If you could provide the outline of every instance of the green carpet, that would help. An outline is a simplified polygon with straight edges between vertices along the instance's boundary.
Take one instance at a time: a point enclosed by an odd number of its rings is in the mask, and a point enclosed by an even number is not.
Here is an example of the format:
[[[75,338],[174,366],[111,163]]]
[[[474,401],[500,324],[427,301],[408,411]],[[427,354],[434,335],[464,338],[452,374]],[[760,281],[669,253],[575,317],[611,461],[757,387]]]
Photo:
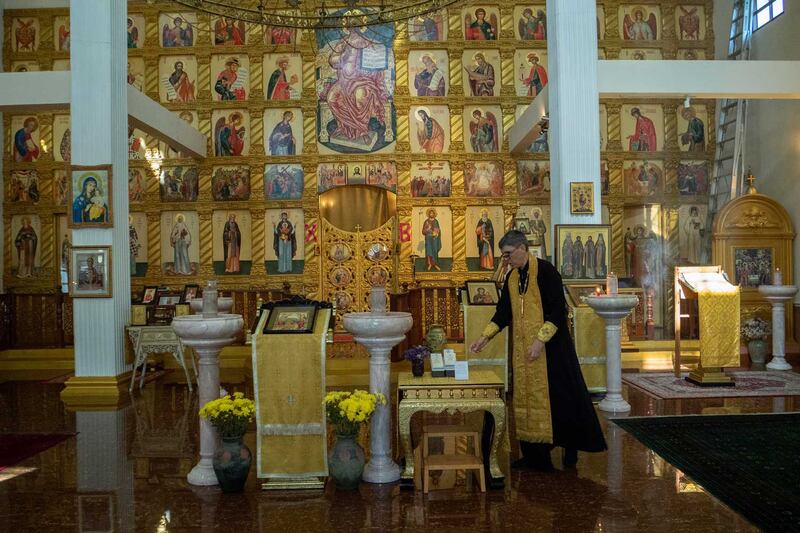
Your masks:
[[[611,419],[617,424],[702,486],[708,492],[764,531],[800,531],[800,413],[788,414],[652,417]]]

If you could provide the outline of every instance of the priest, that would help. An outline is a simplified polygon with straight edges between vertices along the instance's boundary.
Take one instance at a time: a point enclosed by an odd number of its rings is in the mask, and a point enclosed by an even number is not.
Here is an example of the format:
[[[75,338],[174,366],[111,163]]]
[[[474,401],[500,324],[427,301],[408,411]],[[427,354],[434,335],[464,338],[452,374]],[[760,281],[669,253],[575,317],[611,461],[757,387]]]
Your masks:
[[[507,276],[493,318],[470,348],[472,352],[480,352],[493,336],[508,326],[513,326],[513,413],[523,458],[513,463],[511,467],[551,470],[550,450],[556,445],[564,448],[563,465],[570,468],[578,462],[577,451],[600,452],[606,449],[605,440],[584,381],[567,324],[567,309],[560,275],[553,265],[529,254],[526,234],[511,229],[499,242],[502,260],[513,269]]]

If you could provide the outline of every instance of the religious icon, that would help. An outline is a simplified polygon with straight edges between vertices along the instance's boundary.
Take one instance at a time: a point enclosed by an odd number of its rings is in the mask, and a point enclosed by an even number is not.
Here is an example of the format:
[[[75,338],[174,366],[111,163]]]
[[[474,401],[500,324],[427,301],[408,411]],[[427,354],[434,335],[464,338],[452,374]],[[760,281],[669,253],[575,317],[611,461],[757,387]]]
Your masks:
[[[466,231],[466,255],[467,271],[493,271],[500,257],[499,240],[504,232],[504,221],[503,208],[499,206],[468,206],[465,213]]]
[[[446,9],[420,15],[409,20],[407,24],[409,40],[413,42],[447,41],[448,18]]]
[[[365,173],[362,173],[363,163],[360,162],[356,163],[348,163],[348,176],[347,185],[362,185],[366,184],[366,177]]]
[[[161,247],[162,273],[169,276],[182,276],[197,275],[199,267],[199,218],[197,212],[182,212],[164,211],[161,216]]]
[[[620,6],[621,33],[624,40],[644,40],[651,41],[659,39],[658,30],[658,19],[660,16],[660,8],[648,6],[648,10],[640,6],[631,7],[629,6]]]
[[[13,148],[13,157],[15,162],[34,162],[40,157],[39,138],[38,128],[39,124],[38,118],[34,116],[16,116],[12,118],[12,131],[14,131]]]
[[[263,333],[267,334],[274,333],[309,333],[313,332],[317,308],[316,304],[312,305],[285,305],[275,306],[270,313],[264,328]]]
[[[197,23],[197,15],[194,13],[188,13],[172,14],[162,13],[159,17],[159,23],[161,27],[161,47],[188,47],[194,45],[194,29]]]
[[[13,215],[11,221],[11,235],[15,252],[11,254],[12,270],[17,278],[30,278],[35,276],[40,264],[40,254],[37,254],[39,239],[41,232],[41,222],[38,215],[31,214]]]
[[[70,262],[70,296],[75,298],[82,297],[112,297],[111,273],[111,246],[73,246],[70,250],[71,255]]]
[[[593,190],[594,186],[592,182],[570,182],[570,208],[571,214],[594,214],[594,195]]]
[[[411,137],[412,152],[419,153],[440,154],[449,150],[450,142],[450,133],[449,108],[445,105],[438,105],[434,106],[410,106],[410,117],[416,121],[416,135]]]
[[[517,218],[515,219],[514,228],[528,235],[529,252],[538,258],[548,260],[548,253],[552,253],[552,248],[551,235],[548,230],[550,226],[550,205],[521,205],[517,212]]]
[[[54,115],[53,120],[53,132],[54,144],[53,155],[55,161],[70,161],[71,157],[71,120],[69,115]]]
[[[268,230],[266,234],[267,243],[265,267],[268,274],[272,275],[279,274],[301,274],[304,266],[304,234],[303,211],[297,207],[290,209],[267,209],[266,214],[266,226]]]
[[[565,283],[570,283],[593,280],[604,280],[607,274],[611,258],[611,226],[607,225],[555,225],[555,232],[554,264],[558,269]]]
[[[464,96],[474,96],[478,97],[499,95],[501,82],[500,71],[500,59],[499,50],[465,50],[462,55]]]
[[[112,165],[101,165],[99,166],[70,166],[70,190],[69,197],[72,202],[71,216],[69,220],[69,227],[75,228],[90,227],[113,227],[113,218],[111,209],[112,173]]]
[[[660,205],[655,204],[626,207],[623,218],[623,224],[625,228],[624,237],[626,268],[627,275],[633,278],[637,285],[644,288],[654,288],[660,286],[662,279],[661,270],[662,266],[661,215]]]
[[[685,205],[678,207],[679,244],[680,258],[686,263],[692,265],[700,265],[702,254],[702,243],[706,230],[707,205]]]
[[[69,16],[57,16],[53,18],[54,38],[54,43],[55,51],[60,52],[69,52],[70,48],[70,23]]]
[[[529,160],[519,160],[517,163],[517,175],[518,191],[519,195],[526,195],[542,193],[548,193],[550,190],[550,166],[549,161]]]
[[[466,106],[464,113],[464,119],[465,123],[469,124],[469,142],[465,144],[466,151],[478,153],[481,152],[498,152],[500,147],[500,141],[502,138],[501,125],[502,127],[502,115],[499,106],[472,107]],[[497,117],[501,117],[499,121]]]
[[[503,197],[504,193],[503,166],[501,162],[483,161],[478,162],[466,162],[465,167],[464,177],[465,195],[471,197]]]
[[[516,6],[514,10],[514,20],[516,20],[517,38],[521,40],[528,40],[545,41],[547,38],[547,30],[545,8],[544,4],[537,6]]]
[[[396,193],[397,185],[397,171],[395,162],[372,162],[370,163],[364,163],[366,174],[366,184],[382,188]]]
[[[408,63],[410,72],[409,79],[410,85],[409,90],[410,94],[422,97],[447,96],[449,81],[448,53],[446,50],[427,50],[423,51],[413,50],[409,52]]]
[[[248,200],[250,197],[250,169],[246,166],[226,166],[224,167],[215,167],[213,171],[211,185],[213,199],[217,201],[229,201]]]
[[[129,160],[141,160],[145,159],[145,154],[144,133],[129,126],[128,129],[128,156]]]
[[[499,32],[498,22],[499,20],[499,11],[497,7],[493,6],[486,6],[474,8],[474,6],[463,9],[462,16],[464,22],[464,35],[466,40],[497,40]]]
[[[181,103],[190,103],[195,101],[196,95],[195,82],[197,78],[197,64],[195,56],[162,56],[159,61],[159,75],[160,83],[159,94],[162,102]]]
[[[678,5],[675,12],[678,29],[678,38],[681,40],[688,40],[699,41],[705,39],[705,20],[704,7],[700,5]]]
[[[60,169],[55,169],[53,172],[53,178],[54,182],[53,186],[54,202],[56,206],[66,206],[69,190],[67,171]]]
[[[341,266],[337,266],[330,271],[328,277],[329,280],[335,287],[340,288],[346,287],[352,279],[352,273],[346,268]]]
[[[634,152],[654,152],[663,150],[663,111],[660,105],[623,105],[621,109],[622,125],[622,138],[627,140],[627,150]]]
[[[299,107],[295,109],[266,109],[264,113],[264,129],[267,134],[265,141],[266,154],[274,156],[288,156],[301,154],[303,150],[303,126],[302,111]],[[296,128],[298,135],[294,134]]]
[[[214,130],[214,141],[215,155],[218,157],[241,156],[248,155],[249,151],[249,139],[247,135],[249,127],[249,115],[246,111],[238,110],[229,110],[214,110],[212,117],[212,121],[215,125]]]
[[[378,266],[372,266],[366,273],[366,277],[368,281],[371,286],[385,286],[388,281],[390,276],[386,269],[382,267]]]
[[[296,29],[284,26],[264,26],[264,40],[266,45],[295,45],[300,43],[302,33]],[[277,15],[291,15],[298,16],[301,12],[294,10],[279,10],[274,13]]]
[[[284,164],[266,164],[264,181],[265,187],[265,197],[269,200],[297,200],[302,198],[304,187],[304,172],[301,164],[291,163]]]
[[[263,64],[269,68],[264,68],[265,81],[263,86],[266,87],[265,96],[267,100],[275,101],[295,99],[300,99],[302,91],[302,62],[301,55],[297,53],[289,54],[265,54]],[[271,65],[275,66],[274,70],[270,71]]]
[[[678,49],[676,59],[681,60],[702,60],[706,58],[704,50],[692,49]]]
[[[757,288],[761,285],[767,285],[772,284],[773,260],[774,250],[771,248],[734,248],[735,282],[743,288]]]
[[[351,257],[352,253],[350,247],[345,243],[340,242],[332,245],[329,250],[328,257],[333,261],[339,263],[346,261]]]
[[[451,194],[451,175],[449,162],[431,162],[433,161],[421,162],[415,161],[411,163],[411,176],[410,191],[412,197],[449,197]]]
[[[687,195],[706,194],[708,191],[708,161],[697,160],[699,161],[680,161],[678,167],[678,175],[677,182],[678,190],[681,195]]]
[[[143,292],[141,298],[141,303],[146,305],[154,303],[157,295],[158,290],[158,286],[148,286],[143,288]]]
[[[639,161],[635,160],[626,162],[623,170],[625,187],[625,195],[647,197],[655,194],[663,189],[663,162],[643,160]]]
[[[222,16],[218,18],[214,23],[213,40],[213,45],[231,45],[240,46],[245,44],[246,38],[246,33],[245,22]]]
[[[39,20],[36,18],[15,18],[10,22],[14,32],[14,38],[12,50],[15,52],[22,52],[26,51],[31,52],[38,50],[39,42],[37,36],[39,33]]]
[[[680,141],[681,151],[704,153],[706,149],[705,126],[703,119],[707,117],[706,106],[691,106],[689,107],[680,107],[678,115],[678,131],[684,131],[680,134]]]
[[[129,235],[130,263],[130,275],[133,277],[142,277],[146,275],[148,264],[148,250],[147,217],[145,213],[139,212],[131,212],[128,217]]]
[[[144,174],[147,171],[141,168],[129,166],[128,188],[129,202],[132,203],[142,203],[145,199],[146,188]]]
[[[619,59],[632,60],[659,60],[663,58],[661,49],[653,48],[624,48],[620,50]]]
[[[547,85],[548,77],[546,68],[547,62],[547,52],[544,50],[533,50],[517,49],[514,58],[516,70],[515,83],[517,96],[525,96],[534,97],[541,93],[542,89]]]
[[[499,295],[497,285],[491,281],[484,281],[468,280],[466,283],[466,289],[467,301],[469,305],[495,305],[499,299]]]
[[[181,165],[173,167],[162,167],[160,171],[160,193],[162,202],[192,202],[197,200],[199,187],[198,168],[193,166],[189,167]]]
[[[129,13],[126,23],[127,31],[127,49],[134,49],[141,48],[143,45],[145,22],[144,15],[141,14]]]
[[[323,163],[318,166],[317,172],[318,182],[318,192],[321,193],[335,187],[347,185],[347,165],[342,163]]]
[[[249,59],[247,55],[227,56],[214,55],[211,61],[211,69],[212,73],[216,73],[216,77],[212,77],[212,90],[217,101],[239,101],[246,100],[249,89]]]
[[[35,204],[39,202],[40,198],[39,187],[40,189],[40,176],[38,170],[11,170],[8,186],[8,201],[16,203],[30,202]]]
[[[434,207],[415,207],[412,222],[412,239],[414,243],[413,252],[415,256],[414,266],[416,271],[434,272],[450,272],[452,268],[452,215],[450,207],[440,206]]]
[[[143,91],[145,80],[145,66],[144,59],[140,57],[129,57],[127,64],[127,83],[140,91]]]
[[[396,118],[394,102],[395,63],[393,48],[394,24],[380,24],[362,28],[357,26],[316,30],[317,48],[320,52],[316,58],[317,100],[317,125],[318,147],[322,153],[374,153],[384,149],[393,150],[396,136]],[[344,9],[331,14],[335,17],[350,12]],[[374,13],[373,8],[364,8],[364,12]]]
[[[371,261],[376,262],[384,261],[389,258],[390,254],[390,249],[386,244],[378,242],[374,242],[368,246],[366,253],[366,258]]]
[[[601,159],[600,166],[601,195],[607,196],[609,193],[610,184],[609,179],[608,162]]]
[[[353,300],[351,295],[345,291],[336,291],[334,294],[334,299],[337,310],[343,311],[349,309],[352,304]]]
[[[251,213],[246,210],[217,210],[212,213],[213,259],[214,273],[218,275],[250,274],[252,265],[251,250]]]

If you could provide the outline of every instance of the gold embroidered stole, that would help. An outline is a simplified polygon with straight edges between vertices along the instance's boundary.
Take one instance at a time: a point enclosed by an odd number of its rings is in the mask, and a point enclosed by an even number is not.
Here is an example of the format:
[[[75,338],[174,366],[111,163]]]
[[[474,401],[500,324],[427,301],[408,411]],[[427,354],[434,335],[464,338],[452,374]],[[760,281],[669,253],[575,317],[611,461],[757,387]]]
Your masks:
[[[517,438],[528,442],[553,443],[546,358],[545,349],[536,361],[528,363],[528,351],[544,322],[540,291],[537,282],[538,266],[537,259],[531,255],[529,259],[527,292],[523,295],[519,295],[519,272],[516,268],[510,273],[508,287],[512,309],[513,325],[513,352],[512,359],[514,387],[513,407],[516,424]]]
[[[704,288],[699,291],[700,363],[704,368],[738,367],[740,363],[739,347],[740,343],[740,286],[727,285],[727,286],[718,285],[710,288]]]

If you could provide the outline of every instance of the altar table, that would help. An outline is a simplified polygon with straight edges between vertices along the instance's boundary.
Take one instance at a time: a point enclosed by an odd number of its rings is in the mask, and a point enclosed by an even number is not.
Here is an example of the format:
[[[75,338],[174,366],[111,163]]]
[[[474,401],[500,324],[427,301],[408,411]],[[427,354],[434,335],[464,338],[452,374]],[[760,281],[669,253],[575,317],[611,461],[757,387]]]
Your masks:
[[[415,377],[409,372],[398,373],[398,391],[400,399],[398,409],[400,439],[405,459],[405,465],[401,477],[401,484],[414,486],[414,456],[411,439],[411,419],[414,413],[425,411],[435,413],[446,412],[450,414],[483,411],[490,413],[494,419],[494,432],[490,448],[489,465],[492,487],[496,488],[504,486],[504,475],[500,468],[499,454],[506,427],[506,405],[504,399],[504,381],[494,369],[482,369],[470,366],[469,380],[456,380],[451,377],[433,378],[428,371],[421,377]]]

